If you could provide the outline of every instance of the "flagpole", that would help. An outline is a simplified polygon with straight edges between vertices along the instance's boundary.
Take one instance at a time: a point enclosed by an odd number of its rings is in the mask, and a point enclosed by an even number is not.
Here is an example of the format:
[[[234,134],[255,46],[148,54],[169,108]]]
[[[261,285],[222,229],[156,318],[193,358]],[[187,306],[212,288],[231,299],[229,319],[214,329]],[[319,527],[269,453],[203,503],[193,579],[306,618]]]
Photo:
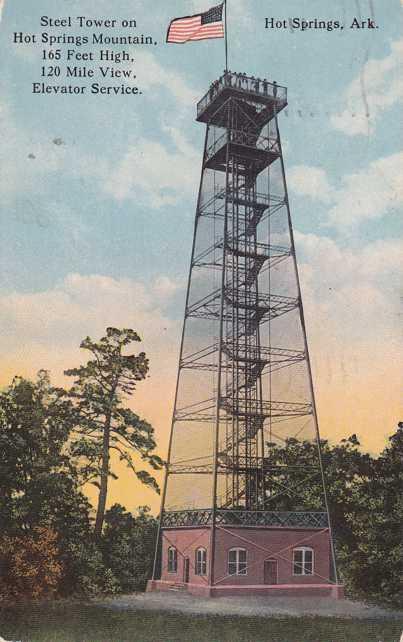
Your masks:
[[[227,21],[227,0],[224,0],[224,4],[225,22],[225,69],[227,73],[228,71],[228,50]]]

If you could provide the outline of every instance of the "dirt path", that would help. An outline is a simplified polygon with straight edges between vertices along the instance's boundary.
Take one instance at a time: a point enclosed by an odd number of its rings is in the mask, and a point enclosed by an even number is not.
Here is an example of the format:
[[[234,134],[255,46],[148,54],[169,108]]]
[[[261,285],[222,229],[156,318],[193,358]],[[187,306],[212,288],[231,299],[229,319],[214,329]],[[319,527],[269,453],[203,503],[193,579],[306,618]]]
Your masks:
[[[113,609],[132,610],[152,610],[211,615],[215,614],[224,615],[253,616],[267,617],[276,616],[299,617],[303,616],[350,617],[364,619],[401,619],[403,625],[403,611],[390,611],[374,606],[368,606],[363,603],[346,600],[334,600],[326,598],[270,598],[261,597],[201,598],[178,592],[167,592],[163,593],[142,593],[118,597],[100,601],[98,603]]]

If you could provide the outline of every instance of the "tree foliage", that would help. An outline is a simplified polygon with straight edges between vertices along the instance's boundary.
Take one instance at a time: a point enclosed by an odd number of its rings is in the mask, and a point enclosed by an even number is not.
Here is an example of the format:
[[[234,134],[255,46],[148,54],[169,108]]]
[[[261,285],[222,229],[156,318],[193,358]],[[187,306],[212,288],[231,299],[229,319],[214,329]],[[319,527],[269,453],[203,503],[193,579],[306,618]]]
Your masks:
[[[57,590],[62,574],[62,565],[59,559],[59,552],[57,542],[57,535],[53,530],[43,527],[35,527],[29,535],[13,536],[15,537],[3,536],[0,540],[0,600],[36,599],[53,595]]]
[[[123,592],[130,592],[145,589],[147,581],[151,576],[157,533],[158,523],[154,517],[150,516],[148,507],[140,507],[135,515],[128,512],[120,505],[116,504],[106,513],[103,539],[103,546],[105,563],[119,580]]]
[[[69,372],[76,380],[70,392],[52,385],[47,373],[41,370],[34,382],[17,376],[0,396],[0,599],[40,598],[53,595],[93,595],[142,590],[151,573],[157,523],[144,507],[133,514],[118,504],[105,511],[104,528],[95,535],[93,509],[80,487],[86,478],[100,484],[103,465],[105,422],[109,416],[109,448],[119,447],[139,477],[154,486],[155,480],[148,480],[149,473],[137,467],[137,460],[158,469],[162,461],[154,455],[155,441],[152,427],[124,406],[123,402],[148,373],[148,363],[144,354],[126,356],[124,348],[139,339],[133,331],[109,329],[105,338],[95,344],[89,338],[83,342],[94,356],[86,365]],[[402,422],[382,453],[376,457],[363,452],[355,434],[335,446],[324,440],[321,445],[340,574],[350,596],[394,604],[399,602],[400,574],[403,557],[401,526],[403,522],[403,426]],[[292,489],[292,493],[279,495],[273,510],[322,509],[320,475],[313,476],[305,483],[307,472],[317,462],[317,448],[310,442],[291,439],[281,446],[270,445],[273,492],[278,485]]]
[[[65,446],[73,425],[72,404],[67,398],[64,390],[52,386],[47,372],[40,370],[36,381],[32,382],[20,377],[15,378],[8,389],[0,394],[0,513],[4,524],[9,523],[13,515],[19,515],[21,528],[29,528],[35,520],[38,509],[44,510],[48,488],[59,478],[65,479],[74,477],[74,471]]]
[[[321,444],[329,506],[336,546],[338,566],[341,577],[350,595],[365,597],[392,603],[398,599],[400,587],[400,575],[403,559],[403,544],[401,534],[401,527],[403,523],[403,423],[400,423],[397,432],[389,439],[389,445],[377,459],[360,450],[360,444],[355,434],[334,446],[324,439]],[[281,494],[272,508],[276,510],[323,510],[322,481],[320,474],[312,475],[307,481],[307,470],[314,469],[317,458],[317,448],[313,442],[289,439],[283,446],[271,445],[271,463],[281,471],[286,462],[289,473],[278,472],[273,477],[273,488],[283,485],[291,489],[290,494]]]
[[[81,343],[81,348],[90,352],[91,357],[85,365],[65,371],[66,375],[74,377],[74,384],[70,392],[70,397],[74,403],[78,419],[76,430],[77,437],[73,440],[72,453],[82,462],[80,471],[86,481],[90,481],[99,488],[99,493],[95,529],[95,534],[100,537],[102,530],[107,499],[109,477],[114,476],[111,466],[111,453],[115,452],[121,461],[127,465],[141,482],[159,492],[158,485],[154,477],[146,470],[137,468],[136,458],[147,463],[153,470],[160,470],[163,461],[154,453],[156,446],[153,427],[128,408],[123,405],[124,400],[132,395],[136,389],[137,383],[145,379],[149,368],[148,360],[144,352],[137,354],[126,354],[125,349],[134,342],[139,342],[140,338],[134,330],[128,329],[107,328],[106,335],[97,342],[88,337]]]
[[[389,444],[378,458],[371,459],[371,475],[352,487],[352,500],[345,510],[345,522],[351,533],[351,538],[340,541],[341,559],[345,578],[354,593],[363,597],[371,595],[374,599],[397,604],[401,595],[401,575],[403,560],[403,540],[402,536],[403,512],[403,426],[401,422],[397,431],[389,440]]]
[[[1,534],[4,538],[2,545],[17,572],[24,560],[17,555],[32,554],[39,550],[38,534],[42,532],[50,547],[44,550],[53,564],[59,564],[63,571],[59,578],[57,589],[67,593],[75,590],[79,582],[78,562],[76,551],[89,537],[92,527],[90,502],[80,490],[78,473],[70,456],[69,439],[76,422],[74,407],[65,390],[52,386],[47,372],[41,370],[34,382],[20,377],[15,377],[10,386],[0,394],[0,512]],[[15,591],[32,597],[50,593],[51,588],[45,576],[38,574],[31,587],[16,580]],[[11,580],[10,571],[0,570],[4,588]],[[10,587],[10,596],[15,590]]]

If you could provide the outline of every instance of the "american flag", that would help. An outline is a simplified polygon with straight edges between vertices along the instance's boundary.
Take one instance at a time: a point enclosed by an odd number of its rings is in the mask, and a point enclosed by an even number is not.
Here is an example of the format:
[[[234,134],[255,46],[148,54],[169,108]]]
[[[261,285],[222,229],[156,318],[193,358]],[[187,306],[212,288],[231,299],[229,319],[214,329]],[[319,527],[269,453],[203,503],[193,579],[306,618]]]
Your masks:
[[[0,0],[0,20],[1,18],[2,12],[4,4],[4,0]]]
[[[194,41],[213,38],[224,38],[223,13],[223,3],[212,8],[206,12],[187,17],[183,17],[172,20],[169,26],[167,34],[167,43],[184,43],[190,41]]]

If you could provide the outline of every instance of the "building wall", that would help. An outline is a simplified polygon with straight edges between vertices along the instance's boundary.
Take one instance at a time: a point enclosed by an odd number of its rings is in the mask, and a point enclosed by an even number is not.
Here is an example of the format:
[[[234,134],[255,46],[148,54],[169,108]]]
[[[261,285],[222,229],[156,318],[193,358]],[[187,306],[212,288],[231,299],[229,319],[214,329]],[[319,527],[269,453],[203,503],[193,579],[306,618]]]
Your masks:
[[[330,548],[329,531],[322,530],[272,528],[230,528],[216,529],[216,544],[214,585],[221,586],[236,585],[240,586],[253,585],[264,585],[264,561],[270,558],[278,560],[278,584],[285,585],[312,584],[325,584],[329,581],[330,559]],[[189,584],[205,585],[209,583],[208,578],[210,559],[210,538],[211,532],[209,528],[183,528],[163,531],[162,536],[162,567],[161,580],[174,583],[183,583],[185,558],[189,557]],[[300,546],[308,546],[314,550],[314,575],[293,575],[293,549]],[[247,575],[228,575],[228,551],[232,548],[243,548],[247,550]],[[195,554],[198,547],[204,547],[207,551],[207,576],[195,576]],[[178,562],[177,573],[167,573],[168,549],[171,545],[178,550]]]
[[[276,559],[278,564],[278,584],[317,584],[329,582],[330,558],[330,543],[328,531],[309,530],[305,529],[293,530],[282,528],[272,529],[226,528],[226,530],[216,529],[216,547],[214,584],[220,584],[255,585],[264,584],[264,561],[268,559]],[[306,546],[312,548],[314,552],[314,575],[293,575],[293,549],[300,546]],[[247,550],[247,575],[228,576],[228,551],[232,548],[243,548]]]
[[[182,583],[184,580],[184,568],[185,558],[189,557],[189,582],[195,584],[208,584],[208,575],[204,576],[195,575],[195,556],[196,550],[200,547],[207,549],[207,574],[208,572],[210,557],[210,528],[201,529],[197,528],[191,528],[189,529],[167,530],[162,532],[162,564],[161,579],[173,583]],[[178,560],[177,573],[168,573],[168,548],[172,546],[176,547],[178,552]]]

